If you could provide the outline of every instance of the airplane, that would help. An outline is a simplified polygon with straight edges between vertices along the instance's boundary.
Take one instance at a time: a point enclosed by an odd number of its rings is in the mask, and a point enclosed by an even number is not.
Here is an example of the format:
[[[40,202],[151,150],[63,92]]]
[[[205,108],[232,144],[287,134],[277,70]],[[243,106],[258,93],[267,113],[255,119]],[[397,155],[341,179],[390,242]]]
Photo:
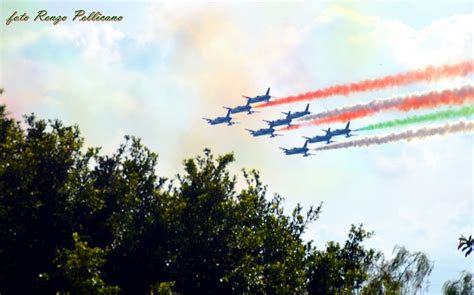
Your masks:
[[[354,135],[350,134],[350,132],[353,130],[349,129],[350,121],[349,121],[344,129],[337,129],[331,132],[331,130],[329,133],[332,137],[340,135],[346,135],[346,137],[350,137]]]
[[[304,145],[302,146],[304,147],[297,147],[289,149],[284,148],[280,147],[279,148],[283,150],[285,154],[286,155],[303,154],[303,157],[306,157],[313,154],[309,154],[308,151],[309,149],[307,148],[308,142],[308,140],[306,140]]]
[[[322,130],[326,132],[326,134],[321,136],[307,137],[302,137],[306,139],[307,139],[309,143],[313,143],[322,142],[326,141],[326,144],[332,143],[331,138],[332,137],[331,133],[330,128],[327,130]]]
[[[248,100],[248,103],[253,104],[251,103],[267,102],[270,100],[271,96],[269,95],[270,91],[270,88],[268,88],[266,94],[264,95],[256,96],[254,97],[242,96]]]
[[[309,105],[308,103],[304,111],[296,112],[292,114],[291,113],[291,112],[288,113],[284,112],[282,113],[288,116],[292,119],[296,119],[310,114],[309,109]]]
[[[275,131],[276,130],[272,127],[268,128],[264,128],[254,131],[255,130],[245,129],[251,133],[251,135],[255,137],[265,135],[270,135],[270,137],[272,137],[279,136],[279,135],[274,133]]]
[[[203,118],[203,119],[208,121],[209,124],[214,125],[225,123],[226,123],[230,126],[234,124],[237,124],[237,122],[232,122],[232,117],[230,116],[231,112],[229,109],[225,117],[218,117],[214,119]]]
[[[290,118],[291,114],[291,110],[289,113],[288,111],[286,118],[282,119],[280,119],[272,121],[262,120],[266,122],[267,122],[270,127],[272,127],[286,125],[290,126],[291,124],[292,118]]]
[[[248,101],[246,105],[234,107],[235,108],[224,107],[225,109],[230,110],[231,114],[234,114],[244,112],[248,112],[248,114],[251,114],[255,112],[253,110],[252,112],[252,107]]]

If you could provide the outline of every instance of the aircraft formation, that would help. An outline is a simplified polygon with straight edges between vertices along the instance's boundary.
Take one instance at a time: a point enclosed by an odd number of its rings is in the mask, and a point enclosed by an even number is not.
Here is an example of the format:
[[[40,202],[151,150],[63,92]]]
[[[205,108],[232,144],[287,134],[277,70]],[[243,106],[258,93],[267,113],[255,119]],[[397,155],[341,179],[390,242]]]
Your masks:
[[[225,124],[229,126],[239,123],[233,121],[232,114],[244,113],[251,114],[255,113],[252,105],[258,103],[267,103],[271,100],[272,96],[270,96],[270,89],[269,87],[264,95],[259,95],[254,97],[242,96],[247,99],[247,103],[244,105],[233,107],[222,107],[228,110],[226,116],[219,117],[212,119],[204,118],[210,125]],[[326,130],[322,130],[326,133],[323,135],[317,135],[313,137],[304,137],[306,140],[303,146],[299,147],[289,148],[278,147],[283,150],[285,155],[294,155],[301,154],[305,157],[312,155],[314,155],[309,153],[308,143],[312,143],[325,142],[326,144],[333,143],[332,138],[341,135],[348,137],[352,136],[351,131],[349,128],[350,123],[349,121],[344,129],[336,129],[332,132],[330,127]],[[292,126],[292,121],[306,116],[312,114],[309,110],[309,105],[308,103],[303,111],[297,111],[292,113],[291,111],[281,113],[286,117],[270,121],[268,120],[262,120],[268,124],[268,127],[256,130],[246,129],[252,136],[256,137],[269,135],[271,137],[281,136],[281,134],[276,134],[276,131],[275,127],[286,126]]]
[[[405,140],[422,139],[437,135],[442,136],[455,133],[474,133],[474,86],[471,78],[474,73],[474,59],[451,64],[432,66],[363,80],[331,85],[311,91],[272,99],[269,87],[266,94],[253,97],[243,96],[248,102],[244,105],[233,107],[225,107],[228,111],[226,116],[213,119],[206,119],[211,125],[222,124],[232,125],[237,124],[230,115],[241,113],[253,114],[258,109],[301,102],[319,101],[339,96],[348,96],[358,93],[366,93],[368,98],[370,93],[385,89],[393,89],[410,85],[426,83],[429,87],[435,81],[464,78],[464,85],[458,86],[453,85],[449,88],[437,89],[427,89],[414,93],[402,88],[399,93],[387,98],[376,97],[368,101],[354,103],[312,114],[309,109],[309,102],[303,110],[283,112],[284,117],[273,120],[263,120],[269,126],[256,130],[245,129],[254,137],[261,136],[277,137],[283,132],[302,128],[333,124],[345,124],[344,128],[333,128],[322,129],[324,133],[311,136],[302,136],[306,140],[302,146],[289,148],[280,147],[286,155],[301,155],[305,157],[312,155],[310,151],[322,151],[383,144]],[[358,128],[354,130],[350,128],[351,121],[372,117],[387,112],[405,114],[413,112],[417,113],[402,117],[391,118],[387,120],[375,122]],[[359,133],[369,131],[383,131],[387,129],[399,129],[395,132],[367,136],[356,139],[347,139],[354,136],[353,132]],[[423,124],[422,128],[399,130],[410,126]],[[443,125],[433,125],[432,123],[449,120]],[[335,137],[345,137],[346,139],[335,141]],[[309,144],[319,144],[310,150]]]

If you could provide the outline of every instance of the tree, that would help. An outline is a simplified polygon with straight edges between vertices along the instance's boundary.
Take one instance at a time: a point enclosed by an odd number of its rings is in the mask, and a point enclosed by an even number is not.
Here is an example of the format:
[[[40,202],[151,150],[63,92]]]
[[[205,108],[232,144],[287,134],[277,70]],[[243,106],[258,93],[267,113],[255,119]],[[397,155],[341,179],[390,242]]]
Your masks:
[[[463,235],[459,238],[458,251],[460,248],[462,252],[466,251],[465,256],[466,257],[471,254],[472,250],[473,252],[474,244],[474,240],[471,235],[467,238],[466,239]]]
[[[91,187],[87,196],[80,197],[75,212],[84,235],[100,247],[110,247],[110,253],[104,268],[107,273],[111,283],[119,285],[124,293],[145,293],[149,290],[149,286],[157,282],[167,281],[169,277],[166,273],[165,261],[169,252],[166,247],[168,239],[165,232],[168,223],[172,223],[174,217],[165,215],[163,204],[167,198],[166,193],[161,191],[164,180],[156,175],[156,169],[158,156],[143,145],[138,138],[126,136],[124,143],[120,145],[116,152],[109,156],[102,156],[96,155],[94,159],[95,165],[88,174],[87,180]]]
[[[107,263],[104,268],[108,276],[114,281],[136,290],[148,290],[149,284],[158,281],[161,274],[157,269],[162,265],[152,254],[160,251],[155,246],[161,242],[157,224],[158,214],[152,214],[158,206],[156,199],[160,181],[154,175],[156,156],[147,149],[135,138],[127,139],[118,152],[110,157],[97,155],[99,150],[93,148],[83,151],[78,126],[67,127],[56,121],[39,120],[33,115],[25,117],[25,131],[19,123],[8,117],[4,106],[0,106],[0,259],[0,293],[52,293],[65,288],[67,284],[57,272],[54,261],[57,250],[71,248],[71,234],[77,232],[95,246],[112,249],[108,255],[114,258],[113,262]],[[51,274],[49,281],[40,280],[40,274]],[[133,267],[137,272],[128,273],[127,266]],[[145,262],[135,257],[146,257],[151,260]],[[130,265],[130,260],[137,263]]]
[[[315,250],[310,252],[308,260],[308,290],[309,294],[352,294],[352,292],[358,290],[362,287],[362,283],[368,278],[368,272],[373,262],[377,255],[375,250],[371,249],[365,249],[361,243],[366,239],[372,237],[373,233],[363,229],[362,225],[356,226],[352,225],[349,232],[348,239],[343,246],[335,242],[329,242],[324,250]]]
[[[305,275],[304,262],[306,249],[301,236],[308,223],[316,219],[321,207],[310,209],[304,218],[301,213],[302,208],[298,206],[293,212],[292,216],[284,216],[281,204],[283,199],[277,195],[270,202],[266,201],[266,188],[261,184],[259,174],[254,171],[248,173],[244,171],[248,187],[238,194],[235,190],[235,176],[231,177],[226,167],[234,160],[233,155],[229,154],[214,159],[209,150],[205,150],[204,155],[184,162],[186,174],[178,176],[179,185],[173,188],[170,202],[166,207],[172,209],[173,219],[169,232],[175,234],[172,240],[170,267],[172,278],[176,283],[176,290],[185,293],[204,292],[209,294],[216,293],[284,293],[303,292],[305,288]]]
[[[474,285],[473,274],[466,271],[464,271],[461,275],[460,279],[456,281],[448,281],[444,283],[443,288],[443,294],[446,295],[470,295],[474,294],[473,283]]]
[[[433,268],[433,263],[424,253],[420,252],[411,253],[403,247],[395,247],[394,251],[395,257],[387,262],[381,254],[379,262],[375,265],[374,270],[369,279],[367,284],[363,289],[363,294],[415,294],[423,289],[423,285],[427,284],[427,280]]]
[[[66,247],[71,244],[70,238],[73,231],[73,216],[69,202],[70,197],[77,188],[74,184],[79,173],[70,172],[79,170],[83,160],[83,155],[81,151],[83,141],[79,136],[78,127],[65,127],[58,121],[37,120],[34,115],[25,116],[26,130],[20,124],[7,116],[5,106],[0,106],[0,113],[0,262],[0,293],[35,293],[39,290],[51,293],[51,289],[40,284],[39,274],[51,272],[54,268],[53,260],[59,247]]]

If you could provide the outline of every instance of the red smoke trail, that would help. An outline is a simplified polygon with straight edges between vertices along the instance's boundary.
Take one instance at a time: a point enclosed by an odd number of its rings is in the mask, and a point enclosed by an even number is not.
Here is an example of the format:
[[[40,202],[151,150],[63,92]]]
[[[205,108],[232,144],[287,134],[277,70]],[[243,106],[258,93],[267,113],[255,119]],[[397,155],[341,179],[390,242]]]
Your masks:
[[[393,87],[406,85],[418,82],[430,82],[448,78],[459,77],[464,77],[474,72],[474,59],[451,65],[445,65],[437,67],[430,66],[423,69],[408,72],[395,75],[386,76],[378,79],[366,80],[354,83],[336,85],[310,92],[293,96],[284,97],[256,106],[258,108],[305,101],[325,98],[337,95],[348,95],[353,93],[377,90]]]
[[[434,91],[425,94],[408,96],[403,98],[395,98],[379,101],[375,101],[362,105],[350,106],[344,109],[337,109],[329,111],[325,113],[316,114],[319,118],[300,124],[293,125],[279,130],[280,131],[285,131],[297,129],[304,126],[310,126],[333,123],[340,122],[345,122],[369,116],[382,111],[395,110],[406,112],[411,110],[424,109],[429,109],[446,105],[461,105],[465,103],[474,102],[474,87],[469,86],[458,89],[446,90],[439,92]]]

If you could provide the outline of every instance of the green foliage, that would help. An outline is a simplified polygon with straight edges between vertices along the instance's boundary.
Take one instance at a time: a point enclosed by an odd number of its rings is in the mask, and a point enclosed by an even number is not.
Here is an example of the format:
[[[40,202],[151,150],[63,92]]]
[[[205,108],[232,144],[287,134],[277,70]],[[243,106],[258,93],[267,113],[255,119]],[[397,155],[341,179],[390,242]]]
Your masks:
[[[106,260],[107,251],[97,247],[93,248],[88,246],[88,243],[80,240],[78,233],[73,233],[74,247],[72,250],[64,249],[58,252],[58,256],[55,260],[58,268],[66,278],[70,285],[70,291],[64,294],[119,294],[120,288],[116,286],[108,286],[101,277],[101,268],[104,264]]]
[[[424,253],[420,252],[411,253],[403,247],[395,247],[394,251],[395,256],[392,260],[386,261],[383,256],[379,257],[379,261],[375,266],[374,271],[363,290],[363,294],[414,294],[423,290],[423,286],[427,284],[427,280],[433,268],[433,263]]]
[[[172,291],[175,284],[175,282],[161,282],[156,284],[155,284],[150,287],[150,291],[149,294],[152,295],[170,295],[177,294]]]
[[[464,271],[458,281],[448,281],[444,283],[443,288],[443,294],[446,295],[470,295],[474,294],[473,284],[474,284],[473,274],[466,271]]]
[[[0,249],[0,285],[4,293],[30,293],[40,287],[38,279],[40,273],[50,273],[54,268],[53,261],[57,248],[68,246],[73,230],[73,215],[70,204],[70,198],[78,188],[74,185],[77,174],[70,171],[80,171],[84,157],[81,151],[82,143],[77,127],[65,127],[58,121],[49,121],[37,120],[33,114],[25,117],[25,131],[19,123],[7,117],[4,106],[0,111]]]
[[[176,290],[185,293],[198,292],[219,293],[288,293],[304,291],[305,281],[304,265],[305,249],[301,236],[307,224],[317,218],[320,208],[310,209],[304,218],[301,214],[302,208],[298,205],[291,217],[283,215],[282,198],[276,195],[270,202],[266,201],[266,189],[260,181],[260,176],[256,171],[244,172],[248,187],[238,194],[235,190],[236,178],[231,177],[225,167],[234,160],[232,155],[225,155],[214,159],[209,150],[205,150],[204,155],[184,161],[185,175],[178,175],[179,186],[173,188],[171,200],[167,206],[168,210],[174,210],[173,221],[170,225],[169,232],[174,235],[169,266],[172,276],[176,281]]]
[[[308,280],[309,278],[308,290],[309,294],[352,294],[353,291],[357,291],[362,287],[362,283],[368,278],[370,268],[374,259],[377,255],[374,249],[365,249],[361,243],[366,239],[372,237],[373,233],[363,229],[362,225],[356,226],[352,225],[349,232],[348,239],[343,246],[335,242],[328,242],[325,250],[316,250],[311,252],[308,259]]]
[[[466,251],[465,256],[466,257],[471,254],[472,250],[473,252],[474,244],[474,240],[471,235],[467,238],[466,239],[463,235],[459,238],[458,251],[460,248],[462,252]]]

